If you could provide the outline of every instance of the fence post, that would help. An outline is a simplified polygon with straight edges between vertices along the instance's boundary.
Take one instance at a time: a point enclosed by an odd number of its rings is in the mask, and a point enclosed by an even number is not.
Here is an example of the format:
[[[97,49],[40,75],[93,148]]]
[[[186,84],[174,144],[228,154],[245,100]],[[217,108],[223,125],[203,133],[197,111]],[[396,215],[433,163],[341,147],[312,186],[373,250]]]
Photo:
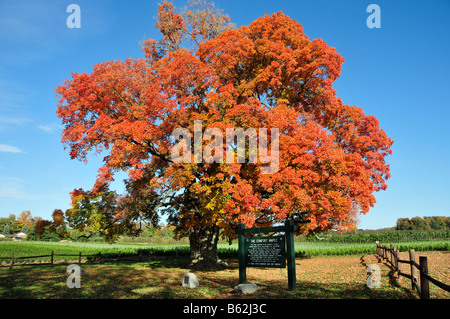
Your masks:
[[[100,265],[101,261],[101,252],[99,252],[98,255],[99,261],[98,261]]]
[[[391,265],[395,268],[394,259],[394,245],[392,244],[390,244],[390,261]]]
[[[421,299],[430,299],[429,282],[429,280],[424,276],[429,274],[428,273],[428,269],[427,258],[426,256],[421,256],[419,257],[420,267],[420,279],[421,295]]]
[[[415,251],[412,249],[410,249],[409,252],[411,272],[411,281],[412,289],[414,289],[416,285],[417,277],[417,272],[415,267],[412,262],[414,261],[415,263]]]
[[[398,270],[397,267],[397,261],[396,248],[393,244],[392,246],[393,262],[393,266],[396,271]]]
[[[80,250],[79,255],[79,261],[78,262],[80,266],[81,264],[82,254]]]
[[[10,271],[13,267],[14,261],[14,253],[11,254],[10,269],[9,267]]]
[[[393,253],[394,267],[397,272],[398,270],[398,251],[396,247],[396,246],[393,245]]]
[[[380,241],[376,241],[376,251],[377,255],[380,255],[379,242]]]
[[[55,252],[51,251],[51,266],[53,266],[54,258],[54,253]]]

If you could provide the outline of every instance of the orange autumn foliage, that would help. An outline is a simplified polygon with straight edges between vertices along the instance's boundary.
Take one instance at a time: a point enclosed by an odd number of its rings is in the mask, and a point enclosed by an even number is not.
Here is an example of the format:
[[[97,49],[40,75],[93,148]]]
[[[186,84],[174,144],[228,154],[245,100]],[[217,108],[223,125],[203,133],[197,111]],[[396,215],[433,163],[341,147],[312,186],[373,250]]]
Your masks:
[[[344,59],[321,39],[310,40],[304,33],[302,25],[281,12],[260,17],[249,25],[238,28],[218,28],[219,32],[207,32],[193,23],[174,12],[171,3],[165,2],[160,6],[157,27],[163,36],[160,41],[148,40],[143,43],[145,58],[106,62],[94,66],[92,74],[76,73],[55,90],[60,96],[57,113],[65,127],[61,140],[70,148],[70,158],[84,160],[89,152],[107,152],[103,166],[99,169],[94,191],[111,182],[116,172],[127,171],[131,180],[151,177],[151,186],[165,185],[178,194],[174,201],[178,232],[203,225],[219,226],[225,236],[233,236],[237,224],[243,222],[247,227],[266,226],[290,218],[299,224],[300,232],[318,232],[333,229],[352,229],[356,224],[358,214],[365,214],[376,203],[374,192],[386,189],[390,170],[385,161],[393,142],[380,127],[379,122],[374,116],[366,115],[359,107],[346,105],[336,95],[332,84],[339,76]],[[260,174],[261,163],[174,163],[170,158],[175,142],[170,134],[178,127],[188,128],[192,134],[195,120],[202,120],[203,131],[209,128],[232,128],[279,129],[279,169],[274,174]],[[198,41],[195,48],[183,48],[184,41]],[[224,18],[222,25],[229,22]]]

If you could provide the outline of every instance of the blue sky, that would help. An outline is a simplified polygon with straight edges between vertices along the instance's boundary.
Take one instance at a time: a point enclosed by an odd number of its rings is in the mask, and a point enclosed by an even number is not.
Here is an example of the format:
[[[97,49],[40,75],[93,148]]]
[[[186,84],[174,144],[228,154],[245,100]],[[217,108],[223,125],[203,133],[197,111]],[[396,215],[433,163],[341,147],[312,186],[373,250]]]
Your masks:
[[[321,38],[329,45],[334,47],[345,59],[340,77],[335,83],[337,94],[346,104],[355,105],[379,119],[381,126],[394,141],[393,155],[388,158],[392,174],[387,191],[376,194],[378,204],[366,215],[360,217],[359,228],[372,229],[394,226],[397,218],[421,216],[450,216],[450,185],[450,136],[448,132],[450,79],[450,2],[446,0],[419,1],[345,0],[247,1],[216,0],[215,4],[226,12],[238,26],[247,24],[263,15],[281,11],[302,24],[305,32],[311,38]],[[54,208],[67,209],[70,203],[69,193],[75,188],[90,189],[93,185],[102,157],[91,156],[87,165],[69,158],[68,150],[64,150],[60,136],[62,128],[55,112],[57,101],[54,89],[73,72],[91,72],[93,65],[110,60],[122,60],[128,57],[137,58],[142,56],[138,43],[144,39],[158,37],[154,25],[158,1],[85,0],[0,0],[0,218],[29,209],[33,215],[49,219]],[[66,7],[73,2],[81,7],[81,29],[68,29]],[[367,6],[372,3],[378,4],[381,10],[381,28],[367,28]],[[121,175],[113,188],[122,191]],[[185,5],[184,1],[176,0],[175,5]]]

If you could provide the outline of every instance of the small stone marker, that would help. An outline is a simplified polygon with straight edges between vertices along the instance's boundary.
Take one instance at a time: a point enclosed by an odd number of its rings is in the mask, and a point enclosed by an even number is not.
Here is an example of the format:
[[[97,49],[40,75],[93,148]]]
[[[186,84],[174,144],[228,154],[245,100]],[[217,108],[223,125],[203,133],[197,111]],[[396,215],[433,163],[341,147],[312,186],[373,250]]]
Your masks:
[[[240,284],[235,287],[234,290],[237,292],[244,294],[251,294],[257,291],[257,285],[253,283],[243,283],[245,284]]]
[[[195,288],[199,286],[199,283],[195,274],[191,273],[187,273],[183,275],[182,286],[184,287],[191,288]]]

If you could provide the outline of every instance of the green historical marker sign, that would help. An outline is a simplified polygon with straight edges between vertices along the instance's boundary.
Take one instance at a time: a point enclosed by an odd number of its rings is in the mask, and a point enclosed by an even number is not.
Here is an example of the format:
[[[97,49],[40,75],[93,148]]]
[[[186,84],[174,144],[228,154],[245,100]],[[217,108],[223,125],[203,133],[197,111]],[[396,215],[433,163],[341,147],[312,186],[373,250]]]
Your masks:
[[[246,267],[261,267],[286,268],[285,236],[272,236],[270,237],[257,237],[245,238],[244,242],[245,264]]]
[[[295,262],[294,239],[293,233],[297,226],[294,226],[292,220],[287,220],[284,226],[280,226],[261,228],[257,228],[245,229],[245,224],[239,224],[237,229],[238,237],[239,271],[239,283],[246,283],[246,267],[268,267],[285,268],[287,264],[288,272],[288,284],[289,290],[294,290],[296,287]],[[284,236],[248,237],[244,235],[248,233],[267,233],[270,232],[284,232]]]

